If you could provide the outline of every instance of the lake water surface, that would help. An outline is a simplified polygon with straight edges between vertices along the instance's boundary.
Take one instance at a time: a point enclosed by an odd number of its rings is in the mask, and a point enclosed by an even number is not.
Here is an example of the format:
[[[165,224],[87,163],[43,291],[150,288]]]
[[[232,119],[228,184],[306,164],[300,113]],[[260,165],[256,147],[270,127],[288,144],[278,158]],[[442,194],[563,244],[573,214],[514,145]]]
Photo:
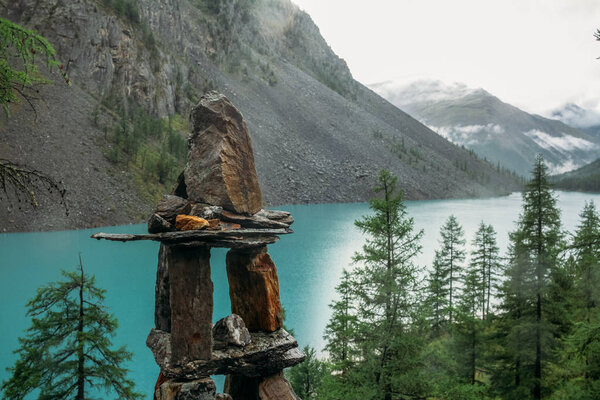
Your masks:
[[[0,234],[0,382],[8,378],[5,368],[14,364],[15,357],[12,353],[18,346],[17,338],[22,335],[29,325],[29,320],[25,315],[27,301],[34,295],[37,287],[59,279],[61,269],[73,270],[77,265],[77,256],[81,252],[86,272],[96,276],[98,286],[107,289],[106,302],[119,321],[119,328],[113,342],[117,345],[125,344],[134,354],[134,359],[128,365],[131,377],[136,383],[138,390],[146,393],[149,400],[159,371],[151,353],[145,346],[146,337],[153,325],[154,289],[158,244],[153,242],[116,243],[89,239],[91,234],[99,231],[110,232],[145,233],[146,225],[131,225],[86,230],[37,233]],[[364,239],[354,226],[353,221],[370,212],[366,203],[346,204],[298,205],[276,207],[291,212],[296,221],[293,226],[295,234],[283,236],[279,242],[269,247],[269,251],[278,269],[281,299],[287,314],[286,325],[294,330],[300,345],[310,344],[319,350],[323,347],[322,333],[329,316],[328,305],[335,296],[334,290],[342,270],[350,265],[353,253],[361,247]],[[422,269],[431,264],[434,250],[438,247],[439,229],[450,214],[454,214],[464,227],[468,246],[481,220],[496,227],[501,252],[505,251],[508,240],[507,234],[514,229],[521,205],[521,195],[516,193],[506,197],[483,199],[421,201],[407,202],[408,214],[414,218],[416,227],[424,230],[423,252],[417,260]],[[214,321],[230,314],[224,249],[213,249],[211,255],[212,277],[214,284]],[[578,223],[580,213],[586,200],[593,200],[600,206],[600,195],[593,194],[558,192],[564,229],[572,231]]]

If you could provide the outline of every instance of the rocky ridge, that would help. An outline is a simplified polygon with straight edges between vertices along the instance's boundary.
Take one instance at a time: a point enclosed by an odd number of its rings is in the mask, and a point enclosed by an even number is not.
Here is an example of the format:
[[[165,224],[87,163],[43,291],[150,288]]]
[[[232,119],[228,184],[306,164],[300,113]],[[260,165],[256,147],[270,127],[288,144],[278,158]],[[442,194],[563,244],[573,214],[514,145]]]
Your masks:
[[[3,138],[0,148],[0,157],[19,160],[64,181],[71,210],[69,217],[49,199],[38,212],[16,213],[12,204],[0,208],[0,231],[79,228],[141,221],[152,208],[152,201],[134,190],[137,184],[125,165],[111,164],[104,156],[107,135],[93,123],[92,111],[100,109],[100,121],[115,119],[115,113],[106,104],[116,101],[142,106],[152,114],[163,117],[176,112],[187,116],[198,95],[214,87],[234,101],[246,121],[255,154],[255,164],[265,205],[316,202],[365,201],[373,195],[371,188],[381,167],[395,173],[408,199],[460,197],[503,194],[518,188],[513,179],[445,140],[353,79],[344,61],[333,53],[308,15],[286,0],[223,0],[216,9],[207,8],[201,0],[138,0],[139,22],[131,22],[100,1],[18,0],[4,3],[0,15],[39,31],[53,43],[75,86],[68,89],[57,80],[56,85],[39,89],[36,118],[24,103],[11,109],[11,117],[0,122]]]

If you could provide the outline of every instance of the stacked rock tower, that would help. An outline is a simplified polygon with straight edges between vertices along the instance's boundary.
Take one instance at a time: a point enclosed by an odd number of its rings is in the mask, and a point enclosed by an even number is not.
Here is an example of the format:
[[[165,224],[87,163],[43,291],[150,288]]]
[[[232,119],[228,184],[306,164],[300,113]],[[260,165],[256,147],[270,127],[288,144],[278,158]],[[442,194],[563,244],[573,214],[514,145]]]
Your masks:
[[[191,111],[191,131],[187,164],[172,195],[163,196],[148,223],[149,234],[140,235],[96,233],[92,238],[122,241],[153,240],[160,242],[155,293],[155,328],[151,330],[147,342],[161,371],[155,389],[155,400],[196,400],[219,399],[250,400],[299,399],[283,376],[282,370],[305,360],[295,339],[282,328],[282,317],[277,270],[267,251],[267,246],[278,241],[278,235],[291,233],[293,219],[289,213],[262,209],[262,201],[248,129],[240,112],[221,94],[209,91]],[[226,260],[232,314],[213,325],[213,285],[210,272],[210,252],[212,247],[230,247]],[[216,394],[215,382],[209,376],[218,374],[227,375],[223,394]]]

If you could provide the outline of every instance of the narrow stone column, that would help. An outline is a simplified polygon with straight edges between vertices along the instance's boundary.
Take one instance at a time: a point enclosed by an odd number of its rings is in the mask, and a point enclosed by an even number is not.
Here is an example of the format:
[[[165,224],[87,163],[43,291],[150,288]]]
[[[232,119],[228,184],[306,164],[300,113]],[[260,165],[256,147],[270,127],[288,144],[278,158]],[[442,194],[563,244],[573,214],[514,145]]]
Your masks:
[[[243,319],[249,331],[261,331],[272,332],[282,327],[282,312],[280,300],[278,279],[276,267],[268,254],[266,246],[243,250],[231,250],[227,253],[226,261],[232,312],[237,314]]]
[[[159,250],[155,292],[155,328],[167,332],[171,332],[171,322],[170,295],[169,280],[168,263],[169,255],[168,257],[169,247],[161,242]]]
[[[176,365],[189,361],[199,359],[206,360],[211,358],[213,345],[212,330],[213,296],[213,285],[210,274],[210,249],[206,247],[180,247],[167,249],[167,257],[170,292],[172,363]]]

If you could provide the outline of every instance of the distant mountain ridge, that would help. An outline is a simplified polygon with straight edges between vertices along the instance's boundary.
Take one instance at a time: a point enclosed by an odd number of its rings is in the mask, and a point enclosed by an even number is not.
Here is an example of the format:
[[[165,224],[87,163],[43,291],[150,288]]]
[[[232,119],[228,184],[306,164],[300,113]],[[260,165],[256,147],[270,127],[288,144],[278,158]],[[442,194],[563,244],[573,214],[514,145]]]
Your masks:
[[[373,196],[372,188],[379,170],[385,167],[397,176],[407,199],[489,196],[507,193],[519,187],[515,179],[446,140],[353,79],[345,62],[332,51],[309,16],[287,0],[84,0],[67,2],[59,0],[14,0],[0,7],[0,15],[42,33],[54,46],[74,85],[68,89],[59,84],[40,88],[37,117],[23,104],[13,107],[11,118],[0,120],[2,139],[0,157],[15,159],[65,181],[71,212],[67,218],[63,210],[48,203],[34,216],[13,212],[12,206],[0,206],[0,230],[63,229],[144,221],[153,207],[157,193],[148,193],[145,183],[157,177],[140,169],[146,153],[124,157],[114,137],[121,131],[119,120],[139,107],[156,117],[176,116],[175,121],[185,121],[192,105],[202,93],[213,88],[225,94],[244,115],[252,139],[257,171],[266,204],[364,201]],[[126,14],[117,6],[124,3],[131,4]]]
[[[567,103],[561,108],[553,110],[551,113],[552,118],[557,119],[568,125],[575,127],[600,140],[600,113],[592,110],[585,109],[573,103]]]
[[[574,191],[595,192],[600,192],[600,158],[591,163],[575,170],[563,174],[552,176],[551,180],[555,187],[559,189]]]
[[[509,104],[503,102],[483,89],[472,89],[461,83],[447,84],[437,81],[422,80],[407,84],[394,82],[385,82],[369,86],[376,92],[432,129],[453,142],[473,150],[479,155],[510,169],[524,176],[528,175],[536,154],[541,152],[553,173],[559,173],[574,169],[597,158],[600,152],[600,138],[558,121],[527,113]]]

